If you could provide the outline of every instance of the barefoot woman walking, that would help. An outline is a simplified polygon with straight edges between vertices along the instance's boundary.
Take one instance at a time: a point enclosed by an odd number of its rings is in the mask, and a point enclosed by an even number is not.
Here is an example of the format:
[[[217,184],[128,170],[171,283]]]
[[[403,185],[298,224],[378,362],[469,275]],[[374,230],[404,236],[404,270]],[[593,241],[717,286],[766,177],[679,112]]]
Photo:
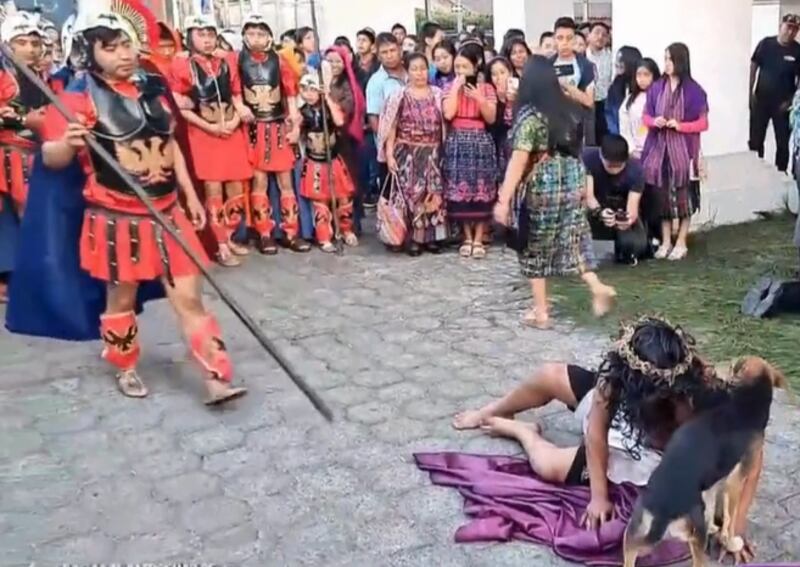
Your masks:
[[[542,329],[551,327],[547,297],[546,278],[567,275],[579,275],[591,290],[593,310],[597,316],[603,316],[610,310],[616,293],[613,288],[602,283],[595,272],[595,262],[584,200],[586,173],[580,158],[580,143],[577,129],[579,111],[562,91],[551,64],[544,57],[534,56],[528,64],[520,88],[518,108],[512,132],[513,151],[495,210],[495,221],[508,224],[512,199],[518,190],[523,191],[524,206],[520,214],[520,232],[527,232],[527,242],[518,249],[522,274],[530,280],[535,306],[524,316],[524,323]]]

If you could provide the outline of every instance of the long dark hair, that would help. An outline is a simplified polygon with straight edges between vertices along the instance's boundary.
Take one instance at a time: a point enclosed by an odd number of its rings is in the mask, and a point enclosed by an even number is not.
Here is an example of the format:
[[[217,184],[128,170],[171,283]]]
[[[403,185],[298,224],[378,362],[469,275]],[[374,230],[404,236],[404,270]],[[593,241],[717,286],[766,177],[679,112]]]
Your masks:
[[[693,356],[685,371],[669,380],[654,378],[651,373],[632,367],[628,359],[616,349],[612,349],[605,355],[598,372],[599,380],[598,386],[606,397],[612,425],[623,433],[625,448],[632,457],[640,459],[641,449],[650,433],[669,435],[678,427],[674,412],[674,401],[680,398],[700,407],[707,407],[716,403],[715,398],[725,395],[725,386],[698,356]],[[694,339],[688,334],[664,321],[655,318],[639,322],[628,344],[635,357],[658,370],[668,370],[675,369],[687,360],[687,354],[694,352]]]
[[[609,89],[609,99],[615,101],[621,104],[629,92],[633,90],[639,61],[643,58],[639,49],[629,46],[622,46],[618,52],[618,56],[623,67],[623,73],[615,77]]]
[[[549,135],[549,150],[572,155],[577,157],[581,151],[578,133],[581,111],[580,107],[564,94],[551,62],[543,56],[535,55],[529,59],[523,72],[515,114],[515,121],[521,110],[530,107],[534,108],[547,119]]]
[[[469,42],[461,46],[457,53],[457,57],[463,57],[472,63],[476,70],[476,74],[480,76],[485,70],[485,55],[483,46],[477,43]]]
[[[522,46],[525,50],[529,58],[533,54],[524,39],[517,37],[513,37],[506,41],[503,46],[500,55],[505,58],[510,62],[511,61],[511,57],[514,47],[518,46]],[[514,69],[512,63],[512,76],[518,77],[517,69]]]
[[[653,76],[654,81],[658,80],[661,75],[661,72],[656,62],[650,58],[644,58],[637,64],[637,70],[643,67],[647,69]],[[630,109],[636,98],[645,91],[639,87],[638,83],[634,74],[634,79],[629,98],[626,104],[626,108]]]
[[[688,46],[683,43],[677,42],[668,46],[667,51],[669,54],[673,64],[675,74],[682,83],[684,79],[692,77],[691,73],[690,54]]]

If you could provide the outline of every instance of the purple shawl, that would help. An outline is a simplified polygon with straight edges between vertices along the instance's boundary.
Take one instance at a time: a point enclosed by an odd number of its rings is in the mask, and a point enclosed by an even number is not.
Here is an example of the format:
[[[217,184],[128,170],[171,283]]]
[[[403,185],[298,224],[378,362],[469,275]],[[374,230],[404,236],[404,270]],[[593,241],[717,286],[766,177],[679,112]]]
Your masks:
[[[419,453],[414,455],[418,468],[429,473],[435,485],[456,488],[465,499],[465,513],[472,518],[470,522],[458,529],[455,535],[455,542],[504,542],[516,539],[549,546],[560,558],[594,567],[622,565],[622,545],[624,531],[640,490],[632,485],[609,485],[610,497],[615,506],[615,518],[596,531],[587,531],[579,523],[590,501],[589,487],[555,485],[544,482],[535,476],[526,460],[507,456],[481,456],[456,453]],[[638,560],[637,567],[653,567],[679,563],[689,557],[687,545],[676,541],[664,541],[654,551]]]
[[[675,187],[685,187],[692,176],[699,176],[700,133],[680,133],[670,129],[649,128],[642,155],[646,183],[662,188],[670,181],[663,178],[663,166],[665,157],[669,157],[672,176],[671,180]],[[655,118],[661,115],[668,119],[673,118],[681,122],[693,122],[698,120],[709,111],[706,93],[698,83],[690,78],[684,79],[674,94],[670,91],[670,78],[663,77],[648,89],[644,114]],[[694,170],[690,172],[690,163]]]

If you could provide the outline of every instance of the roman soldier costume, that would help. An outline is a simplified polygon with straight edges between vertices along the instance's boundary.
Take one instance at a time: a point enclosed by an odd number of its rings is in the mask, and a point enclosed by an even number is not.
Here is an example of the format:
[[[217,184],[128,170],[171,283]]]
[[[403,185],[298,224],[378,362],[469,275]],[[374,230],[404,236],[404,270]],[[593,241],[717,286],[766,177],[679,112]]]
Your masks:
[[[316,236],[319,243],[330,243],[334,237],[333,226],[332,195],[335,196],[336,212],[342,233],[346,235],[353,232],[353,198],[355,187],[344,161],[339,152],[336,127],[332,120],[330,112],[323,114],[322,105],[326,103],[322,99],[316,104],[303,106],[300,111],[302,119],[302,141],[305,148],[305,158],[303,163],[300,194],[311,200],[313,204]],[[304,87],[319,90],[318,82],[313,76],[307,76],[302,79]],[[327,117],[327,140],[324,121]],[[331,159],[328,163],[328,147]],[[333,188],[330,184],[332,178]]]
[[[184,30],[188,37],[190,53],[177,55],[173,60],[171,70],[171,88],[175,92],[191,99],[194,106],[192,111],[209,124],[220,126],[233,122],[235,117],[234,97],[241,96],[242,91],[237,62],[234,54],[205,56],[196,52],[192,47],[191,32],[196,29],[218,29],[215,22],[211,16],[195,16],[188,19]],[[193,168],[199,181],[222,183],[246,181],[252,177],[252,167],[248,159],[247,143],[243,130],[239,127],[226,137],[212,134],[194,124],[188,123],[188,137]],[[218,243],[223,244],[229,243],[231,235],[245,218],[246,205],[244,192],[225,200],[222,196],[207,196],[206,203],[211,228]]]
[[[266,173],[283,173],[292,171],[297,158],[295,146],[286,139],[292,128],[289,104],[289,99],[298,96],[298,77],[292,67],[271,45],[265,51],[257,51],[250,48],[246,42],[239,56],[238,63],[243,91],[243,101],[253,114],[254,120],[248,127],[251,164],[256,170]],[[266,192],[251,192],[251,206],[253,227],[260,237],[270,237],[275,226],[270,202]],[[280,199],[281,227],[290,243],[298,238],[300,229],[298,203],[293,191],[282,191]],[[249,26],[263,26],[272,36],[272,31],[261,15],[251,14],[244,20],[242,32]]]
[[[84,298],[97,293],[96,281],[112,286],[137,284],[140,297],[159,295],[154,286],[163,281],[172,287],[177,279],[200,275],[199,270],[183,249],[152,216],[124,179],[89,147],[77,152],[76,165],[59,171],[61,185],[82,184],[84,207],[71,203],[69,211],[84,209],[79,241],[79,266],[91,279],[78,282],[71,267],[58,255],[57,266],[63,273],[56,287],[66,282],[56,298],[49,292],[36,299],[43,306],[32,308],[23,281],[13,282],[7,324],[12,331],[84,340],[95,337],[83,323],[93,315],[99,303],[96,298]],[[109,82],[92,63],[60,98],[73,115],[80,116],[94,138],[145,191],[156,208],[164,215],[198,257],[209,262],[193,226],[179,202],[175,155],[179,150],[173,134],[175,121],[167,102],[168,86],[162,77],[138,71],[130,80]],[[99,335],[104,344],[103,358],[117,369],[119,386],[127,396],[134,387],[147,394],[135,371],[140,354],[136,312],[106,312],[99,315]],[[206,313],[195,329],[187,333],[191,351],[212,381],[228,385],[232,378],[232,367],[215,317]],[[123,32],[138,44],[141,36],[129,21],[93,0],[76,27],[76,34],[101,27]],[[66,119],[53,107],[48,108],[42,134],[45,141],[61,141],[68,127]],[[39,193],[34,214],[68,230],[70,223],[60,220],[65,207],[54,207]],[[215,403],[241,394],[245,391],[224,386]],[[55,184],[54,173],[45,175],[39,170],[39,191],[43,183]],[[75,194],[74,190],[50,186],[44,189],[49,193]],[[26,264],[23,276],[30,278],[37,270]],[[74,324],[58,320],[58,315],[79,320]],[[38,270],[41,276],[54,270],[51,265]],[[38,312],[49,309],[46,323]],[[43,244],[40,239],[32,238],[32,245]],[[70,306],[62,304],[72,294]],[[38,288],[37,283],[28,281],[29,287]],[[26,306],[26,313],[16,308]]]

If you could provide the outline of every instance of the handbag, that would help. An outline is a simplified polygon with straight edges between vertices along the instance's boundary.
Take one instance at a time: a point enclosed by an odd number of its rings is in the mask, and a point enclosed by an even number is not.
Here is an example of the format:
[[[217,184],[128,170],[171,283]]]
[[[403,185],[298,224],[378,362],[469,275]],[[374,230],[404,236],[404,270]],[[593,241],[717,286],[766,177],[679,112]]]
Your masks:
[[[384,183],[378,200],[376,213],[377,221],[377,231],[379,239],[387,246],[404,246],[409,232],[407,222],[407,207],[403,196],[400,190],[396,174],[389,173]]]

